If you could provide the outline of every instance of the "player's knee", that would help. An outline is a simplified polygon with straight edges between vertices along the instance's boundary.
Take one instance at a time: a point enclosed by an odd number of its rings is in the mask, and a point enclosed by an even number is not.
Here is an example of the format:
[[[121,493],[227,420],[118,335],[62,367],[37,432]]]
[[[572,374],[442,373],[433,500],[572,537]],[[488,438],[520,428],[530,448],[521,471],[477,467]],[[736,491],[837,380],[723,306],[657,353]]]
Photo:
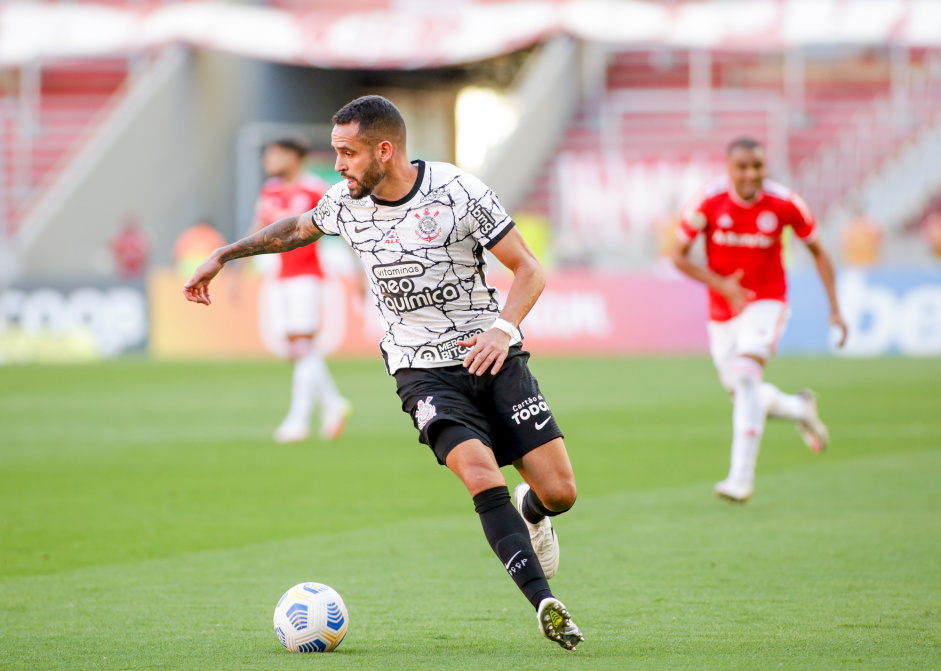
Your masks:
[[[481,458],[471,450],[464,450],[454,449],[448,456],[446,462],[449,468],[454,472],[467,488],[472,495],[491,488],[506,485],[505,480],[495,461],[491,459]]]
[[[761,384],[763,377],[763,368],[759,362],[749,357],[739,357],[732,368],[732,379],[733,389],[742,388],[757,389]]]
[[[729,363],[717,369],[720,383],[725,390],[730,394],[734,394],[735,384],[735,377],[732,364]]]
[[[288,354],[290,358],[295,359],[305,357],[313,352],[313,339],[309,336],[289,336],[288,341]]]
[[[720,383],[727,393],[734,396],[735,384],[734,378],[730,373],[725,375],[720,375]]]
[[[555,483],[542,494],[539,497],[545,507],[554,512],[560,513],[569,510],[574,504],[577,497],[577,489],[575,483],[574,478],[566,478]]]
[[[465,470],[458,475],[472,496],[495,487],[505,486],[505,480],[499,472],[481,468],[474,468]]]

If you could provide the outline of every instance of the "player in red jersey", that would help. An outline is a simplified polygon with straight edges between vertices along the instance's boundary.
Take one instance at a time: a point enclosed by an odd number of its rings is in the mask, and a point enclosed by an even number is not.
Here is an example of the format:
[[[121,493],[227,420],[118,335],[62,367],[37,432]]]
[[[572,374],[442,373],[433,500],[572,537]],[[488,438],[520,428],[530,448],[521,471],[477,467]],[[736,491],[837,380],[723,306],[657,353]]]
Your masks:
[[[685,207],[678,230],[679,243],[672,259],[679,270],[709,287],[710,320],[708,327],[711,353],[722,384],[733,397],[733,436],[729,476],[714,487],[717,496],[744,503],[753,494],[755,466],[765,423],[767,417],[794,420],[807,446],[816,453],[824,450],[828,441],[827,429],[818,416],[815,397],[809,389],[794,395],[784,394],[776,386],[763,381],[764,365],[773,353],[788,318],[786,274],[783,268],[781,235],[789,226],[812,254],[830,303],[830,324],[840,330],[840,347],[846,340],[847,328],[838,306],[832,260],[818,241],[816,223],[804,200],[790,190],[767,179],[763,146],[748,137],[731,142],[728,152],[728,176],[714,182]],[[690,260],[689,251],[700,233],[705,237],[706,268]]]
[[[288,352],[294,363],[291,403],[288,414],[275,432],[275,439],[282,443],[300,442],[310,436],[310,417],[315,405],[319,404],[321,411],[321,437],[330,441],[340,436],[352,407],[339,393],[321,352],[317,350],[314,338],[320,326],[323,272],[315,243],[277,255],[281,263],[267,294],[272,319],[281,325],[288,343]],[[269,178],[264,185],[256,205],[253,232],[286,217],[308,211],[315,207],[328,187],[324,182],[303,172],[303,162],[308,149],[300,142],[292,139],[274,141],[265,149],[262,166]]]

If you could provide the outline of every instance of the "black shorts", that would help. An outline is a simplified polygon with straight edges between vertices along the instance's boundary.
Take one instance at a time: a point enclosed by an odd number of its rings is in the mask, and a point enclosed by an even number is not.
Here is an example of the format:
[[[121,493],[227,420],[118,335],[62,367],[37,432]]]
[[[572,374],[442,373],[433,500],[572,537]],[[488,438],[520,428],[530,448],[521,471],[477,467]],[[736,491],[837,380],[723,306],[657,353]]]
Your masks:
[[[488,371],[482,376],[472,375],[461,365],[425,369],[415,368],[398,370],[394,375],[403,411],[409,414],[419,433],[420,442],[431,447],[439,462],[444,465],[450,451],[464,440],[479,439],[493,451],[499,466],[506,466],[536,448],[556,438],[563,437],[549,407],[528,367],[529,353],[514,345],[498,374],[494,376]]]

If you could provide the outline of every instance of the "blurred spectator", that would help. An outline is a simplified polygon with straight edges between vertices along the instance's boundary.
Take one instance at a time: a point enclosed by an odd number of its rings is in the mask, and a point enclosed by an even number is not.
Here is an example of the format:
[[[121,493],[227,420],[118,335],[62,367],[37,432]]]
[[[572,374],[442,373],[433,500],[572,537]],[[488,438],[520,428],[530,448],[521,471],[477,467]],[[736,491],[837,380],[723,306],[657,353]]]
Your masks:
[[[931,249],[933,255],[937,260],[941,260],[941,206],[933,210],[926,218],[923,223],[923,228]]]
[[[150,237],[144,228],[140,226],[134,215],[127,215],[122,227],[111,240],[109,245],[112,252],[115,272],[121,279],[137,279],[143,277],[146,272],[151,246]]]
[[[178,273],[182,276],[187,277],[191,276],[206,257],[214,250],[227,244],[225,238],[213,227],[207,223],[201,222],[184,231],[177,239],[173,249],[173,257]]]
[[[843,234],[843,260],[846,265],[860,267],[869,267],[875,265],[879,259],[883,232],[880,226],[864,213],[861,209],[857,209],[853,217],[847,225]]]
[[[679,222],[679,208],[675,206],[671,206],[664,211],[655,221],[654,225],[656,238],[657,252],[658,259],[663,260],[668,260],[672,266],[672,255],[677,242],[677,229]]]

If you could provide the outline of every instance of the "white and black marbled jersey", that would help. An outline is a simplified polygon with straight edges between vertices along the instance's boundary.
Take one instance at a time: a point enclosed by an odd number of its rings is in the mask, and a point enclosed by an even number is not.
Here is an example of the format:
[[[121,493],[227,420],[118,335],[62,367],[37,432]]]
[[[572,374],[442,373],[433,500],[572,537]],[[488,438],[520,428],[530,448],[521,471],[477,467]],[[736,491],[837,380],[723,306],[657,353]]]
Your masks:
[[[460,363],[467,351],[456,342],[489,329],[500,312],[498,292],[487,283],[484,250],[496,244],[514,225],[492,191],[477,178],[448,163],[414,161],[420,172],[412,191],[399,201],[391,202],[371,197],[352,199],[345,181],[330,188],[313,211],[313,221],[325,234],[343,236],[364,264],[386,332],[379,345],[390,373],[402,368],[426,368]]]

